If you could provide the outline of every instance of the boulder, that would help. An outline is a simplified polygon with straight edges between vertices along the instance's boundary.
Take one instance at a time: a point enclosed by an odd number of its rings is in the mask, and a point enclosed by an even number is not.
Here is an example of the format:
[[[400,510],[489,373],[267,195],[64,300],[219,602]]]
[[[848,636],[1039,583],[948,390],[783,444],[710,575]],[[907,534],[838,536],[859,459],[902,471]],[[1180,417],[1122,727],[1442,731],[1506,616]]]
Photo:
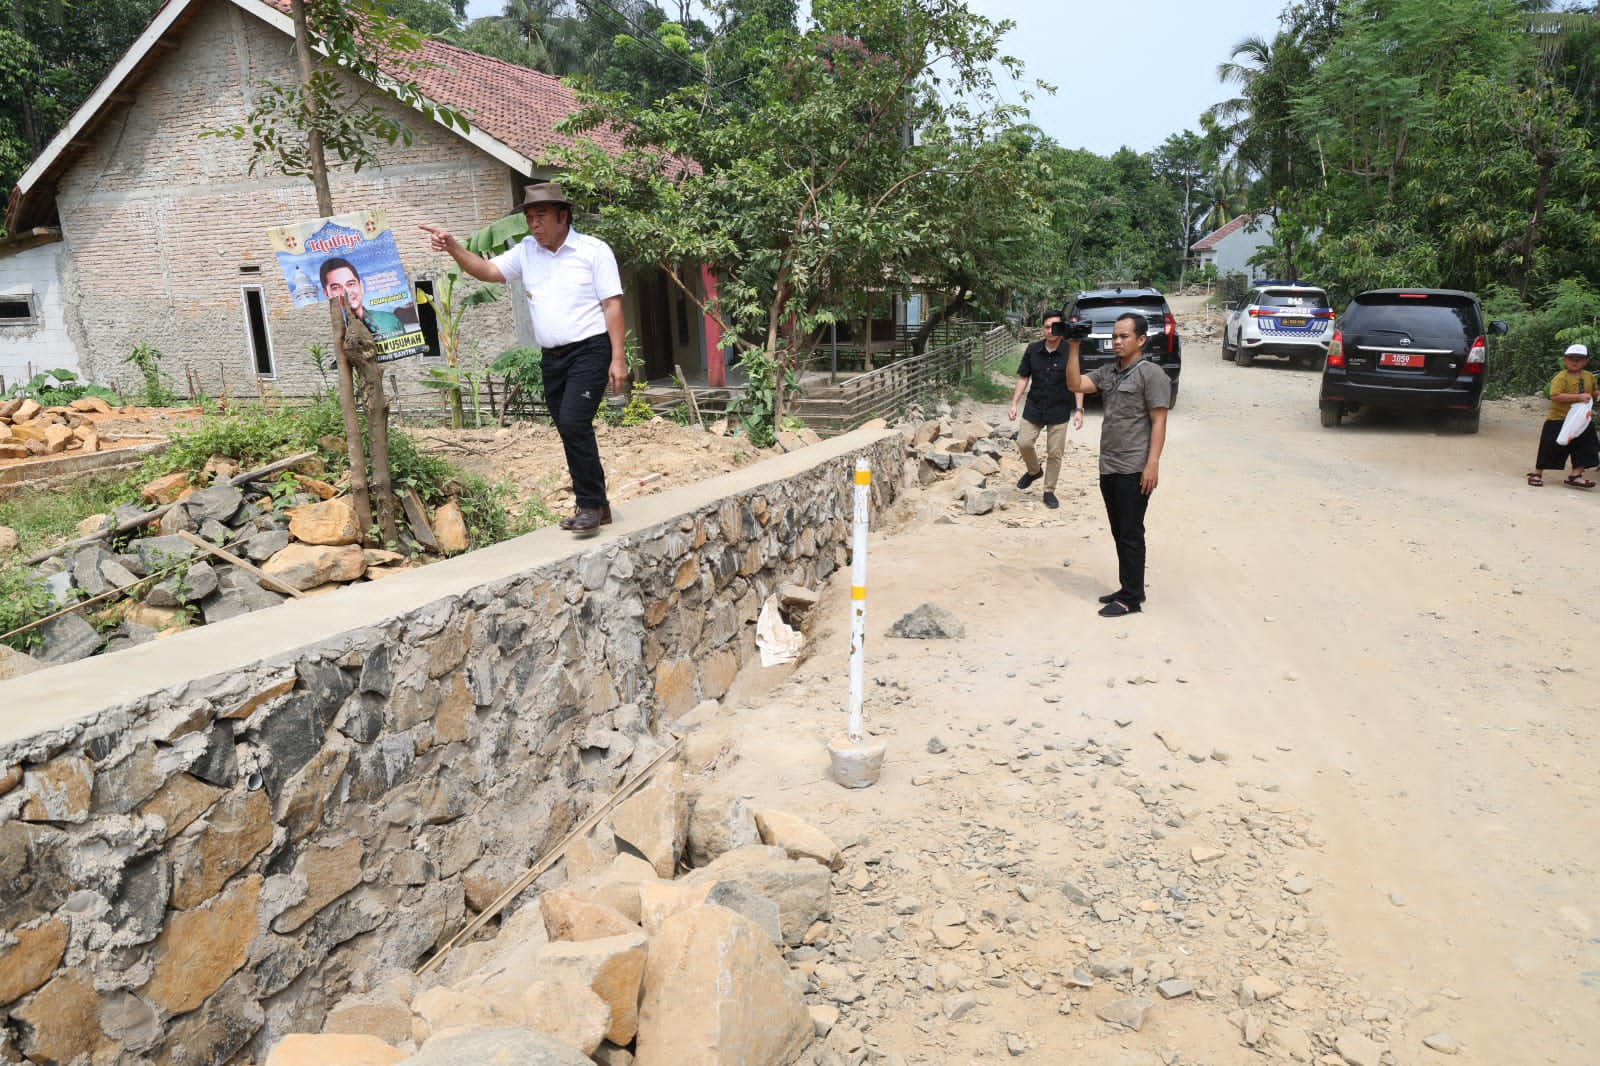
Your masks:
[[[186,472],[180,471],[157,479],[145,485],[140,492],[141,499],[148,504],[162,504],[174,502],[190,491],[191,486]]]
[[[37,630],[41,637],[41,645],[36,649],[38,658],[48,663],[57,664],[78,661],[93,655],[99,650],[102,638],[93,626],[75,612],[55,618],[39,626]]]
[[[579,982],[604,1001],[608,1008],[608,1024],[603,1038],[619,1045],[629,1044],[634,1038],[638,1023],[638,1004],[647,952],[647,941],[644,933],[636,929],[630,933],[618,936],[574,942],[560,942],[547,945],[540,956],[540,970],[562,980]],[[592,1053],[595,1047],[584,1047],[585,1053]]]
[[[225,523],[234,517],[243,505],[243,495],[238,488],[223,482],[190,495],[184,502],[183,508],[200,524],[209,519]]]
[[[813,923],[829,916],[831,905],[831,873],[818,862],[792,860],[779,848],[757,845],[730,851],[705,867],[694,871],[682,879],[687,884],[715,883],[724,881],[741,882],[756,894],[778,905],[782,933],[785,943],[799,945]]]
[[[724,908],[701,904],[670,918],[651,941],[645,969],[636,1052],[636,1066],[784,1066],[795,1061],[813,1039],[814,1026],[800,991],[780,955],[754,923]]]
[[[22,676],[45,668],[46,664],[27,654],[5,645],[0,645],[0,681]]]
[[[64,425],[51,423],[45,427],[45,441],[47,454],[56,454],[67,450],[69,442],[76,441],[71,429]]]
[[[707,789],[695,798],[688,828],[688,857],[691,866],[702,867],[729,851],[761,842],[759,830],[747,803],[740,797],[725,791]]]
[[[30,422],[42,411],[41,405],[31,398],[23,398],[21,403],[8,415],[14,424]]]
[[[428,1040],[417,1054],[403,1061],[402,1066],[592,1066],[591,1060],[581,1052],[547,1035],[525,1027],[502,1027],[457,1034],[447,1034]]]
[[[341,1066],[392,1066],[405,1060],[409,1055],[374,1036],[341,1034],[331,1035],[290,1034],[278,1043],[267,1056],[264,1066],[326,1066],[335,1062]]]
[[[645,786],[617,807],[610,817],[616,838],[634,848],[650,862],[658,876],[669,879],[674,876],[687,834],[688,810],[680,764],[674,762],[658,771]]]
[[[796,816],[777,810],[766,809],[755,811],[755,818],[762,843],[782,848],[791,859],[809,859],[820,863],[833,872],[843,868],[844,861],[840,850],[827,835]]]
[[[525,1024],[589,1055],[599,1047],[611,1025],[611,1009],[599,995],[580,981],[540,978],[527,985],[522,995]]]
[[[642,922],[639,887],[642,882],[657,880],[652,865],[634,854],[619,854],[611,864],[568,886],[573,890],[587,894],[596,900],[616,910],[634,924]]]
[[[625,935],[637,930],[638,926],[616,909],[586,895],[566,888],[558,888],[543,893],[539,898],[539,908],[550,941],[582,941]]]
[[[0,525],[0,559],[6,558],[20,549],[20,537],[12,528]]]
[[[362,539],[353,501],[347,497],[337,498],[293,508],[288,511],[290,532],[294,538],[308,545],[335,546],[355,545]]]
[[[449,501],[437,509],[433,517],[431,527],[437,540],[440,551],[446,554],[456,554],[466,551],[470,546],[470,539],[465,521],[456,499],[452,497]]]
[[[292,543],[266,560],[261,569],[264,573],[302,592],[332,582],[347,582],[362,578],[366,568],[366,561],[361,548],[352,543],[341,546],[327,546],[309,543],[297,544]]]
[[[664,881],[660,882],[645,882],[640,884],[640,901],[642,924],[647,934],[654,935],[669,917],[691,907],[704,903],[714,885],[707,883],[688,885]]]

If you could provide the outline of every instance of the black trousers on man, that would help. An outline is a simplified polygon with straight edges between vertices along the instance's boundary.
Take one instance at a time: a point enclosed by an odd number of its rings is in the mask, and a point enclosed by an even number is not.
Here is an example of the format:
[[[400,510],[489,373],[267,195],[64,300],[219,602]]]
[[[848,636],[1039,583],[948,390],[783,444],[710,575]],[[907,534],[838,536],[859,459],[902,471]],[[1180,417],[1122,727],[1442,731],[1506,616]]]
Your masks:
[[[611,347],[608,335],[599,334],[574,343],[542,349],[541,364],[545,401],[561,439],[577,505],[581,508],[599,508],[607,505],[605,478],[593,425],[594,419],[608,387]]]
[[[1145,598],[1144,579],[1146,556],[1145,533],[1145,516],[1150,497],[1140,490],[1141,473],[1100,475],[1100,487],[1118,557],[1120,585],[1115,598],[1130,605],[1140,605]]]

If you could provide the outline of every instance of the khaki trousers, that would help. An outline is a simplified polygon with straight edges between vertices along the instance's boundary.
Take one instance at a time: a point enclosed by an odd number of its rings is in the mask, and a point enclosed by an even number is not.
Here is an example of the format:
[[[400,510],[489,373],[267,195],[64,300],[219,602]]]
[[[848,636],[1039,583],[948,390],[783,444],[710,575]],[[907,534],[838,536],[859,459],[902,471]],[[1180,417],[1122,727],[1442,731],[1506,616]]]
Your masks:
[[[1022,418],[1018,441],[1019,451],[1029,473],[1036,474],[1040,472],[1040,464],[1034,444],[1041,430],[1046,430],[1046,461],[1044,467],[1043,491],[1053,492],[1056,486],[1061,464],[1067,432],[1067,422],[1044,427]]]

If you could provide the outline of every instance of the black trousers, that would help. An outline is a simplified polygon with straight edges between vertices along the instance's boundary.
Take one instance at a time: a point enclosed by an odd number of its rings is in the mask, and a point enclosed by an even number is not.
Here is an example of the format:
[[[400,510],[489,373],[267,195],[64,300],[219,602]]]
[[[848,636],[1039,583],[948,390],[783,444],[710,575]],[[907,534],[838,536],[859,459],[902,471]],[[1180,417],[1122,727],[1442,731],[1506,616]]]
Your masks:
[[[571,344],[544,349],[541,358],[544,394],[547,406],[561,439],[578,508],[597,508],[607,505],[605,479],[593,423],[608,386],[611,347],[608,335],[599,334]]]
[[[1145,599],[1144,580],[1146,557],[1145,532],[1145,516],[1150,497],[1140,490],[1141,475],[1136,473],[1100,475],[1100,487],[1118,557],[1120,586],[1116,593],[1117,598],[1131,604],[1139,604]]]

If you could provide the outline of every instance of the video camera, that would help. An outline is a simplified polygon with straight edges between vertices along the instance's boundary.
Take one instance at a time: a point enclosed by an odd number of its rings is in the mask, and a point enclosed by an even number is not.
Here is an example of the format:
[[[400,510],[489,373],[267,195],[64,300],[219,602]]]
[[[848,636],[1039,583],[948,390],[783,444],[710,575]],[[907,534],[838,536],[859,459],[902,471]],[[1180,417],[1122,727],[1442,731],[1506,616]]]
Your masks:
[[[1087,338],[1092,332],[1091,323],[1074,319],[1068,320],[1057,320],[1051,324],[1050,331],[1051,335],[1080,340]]]

